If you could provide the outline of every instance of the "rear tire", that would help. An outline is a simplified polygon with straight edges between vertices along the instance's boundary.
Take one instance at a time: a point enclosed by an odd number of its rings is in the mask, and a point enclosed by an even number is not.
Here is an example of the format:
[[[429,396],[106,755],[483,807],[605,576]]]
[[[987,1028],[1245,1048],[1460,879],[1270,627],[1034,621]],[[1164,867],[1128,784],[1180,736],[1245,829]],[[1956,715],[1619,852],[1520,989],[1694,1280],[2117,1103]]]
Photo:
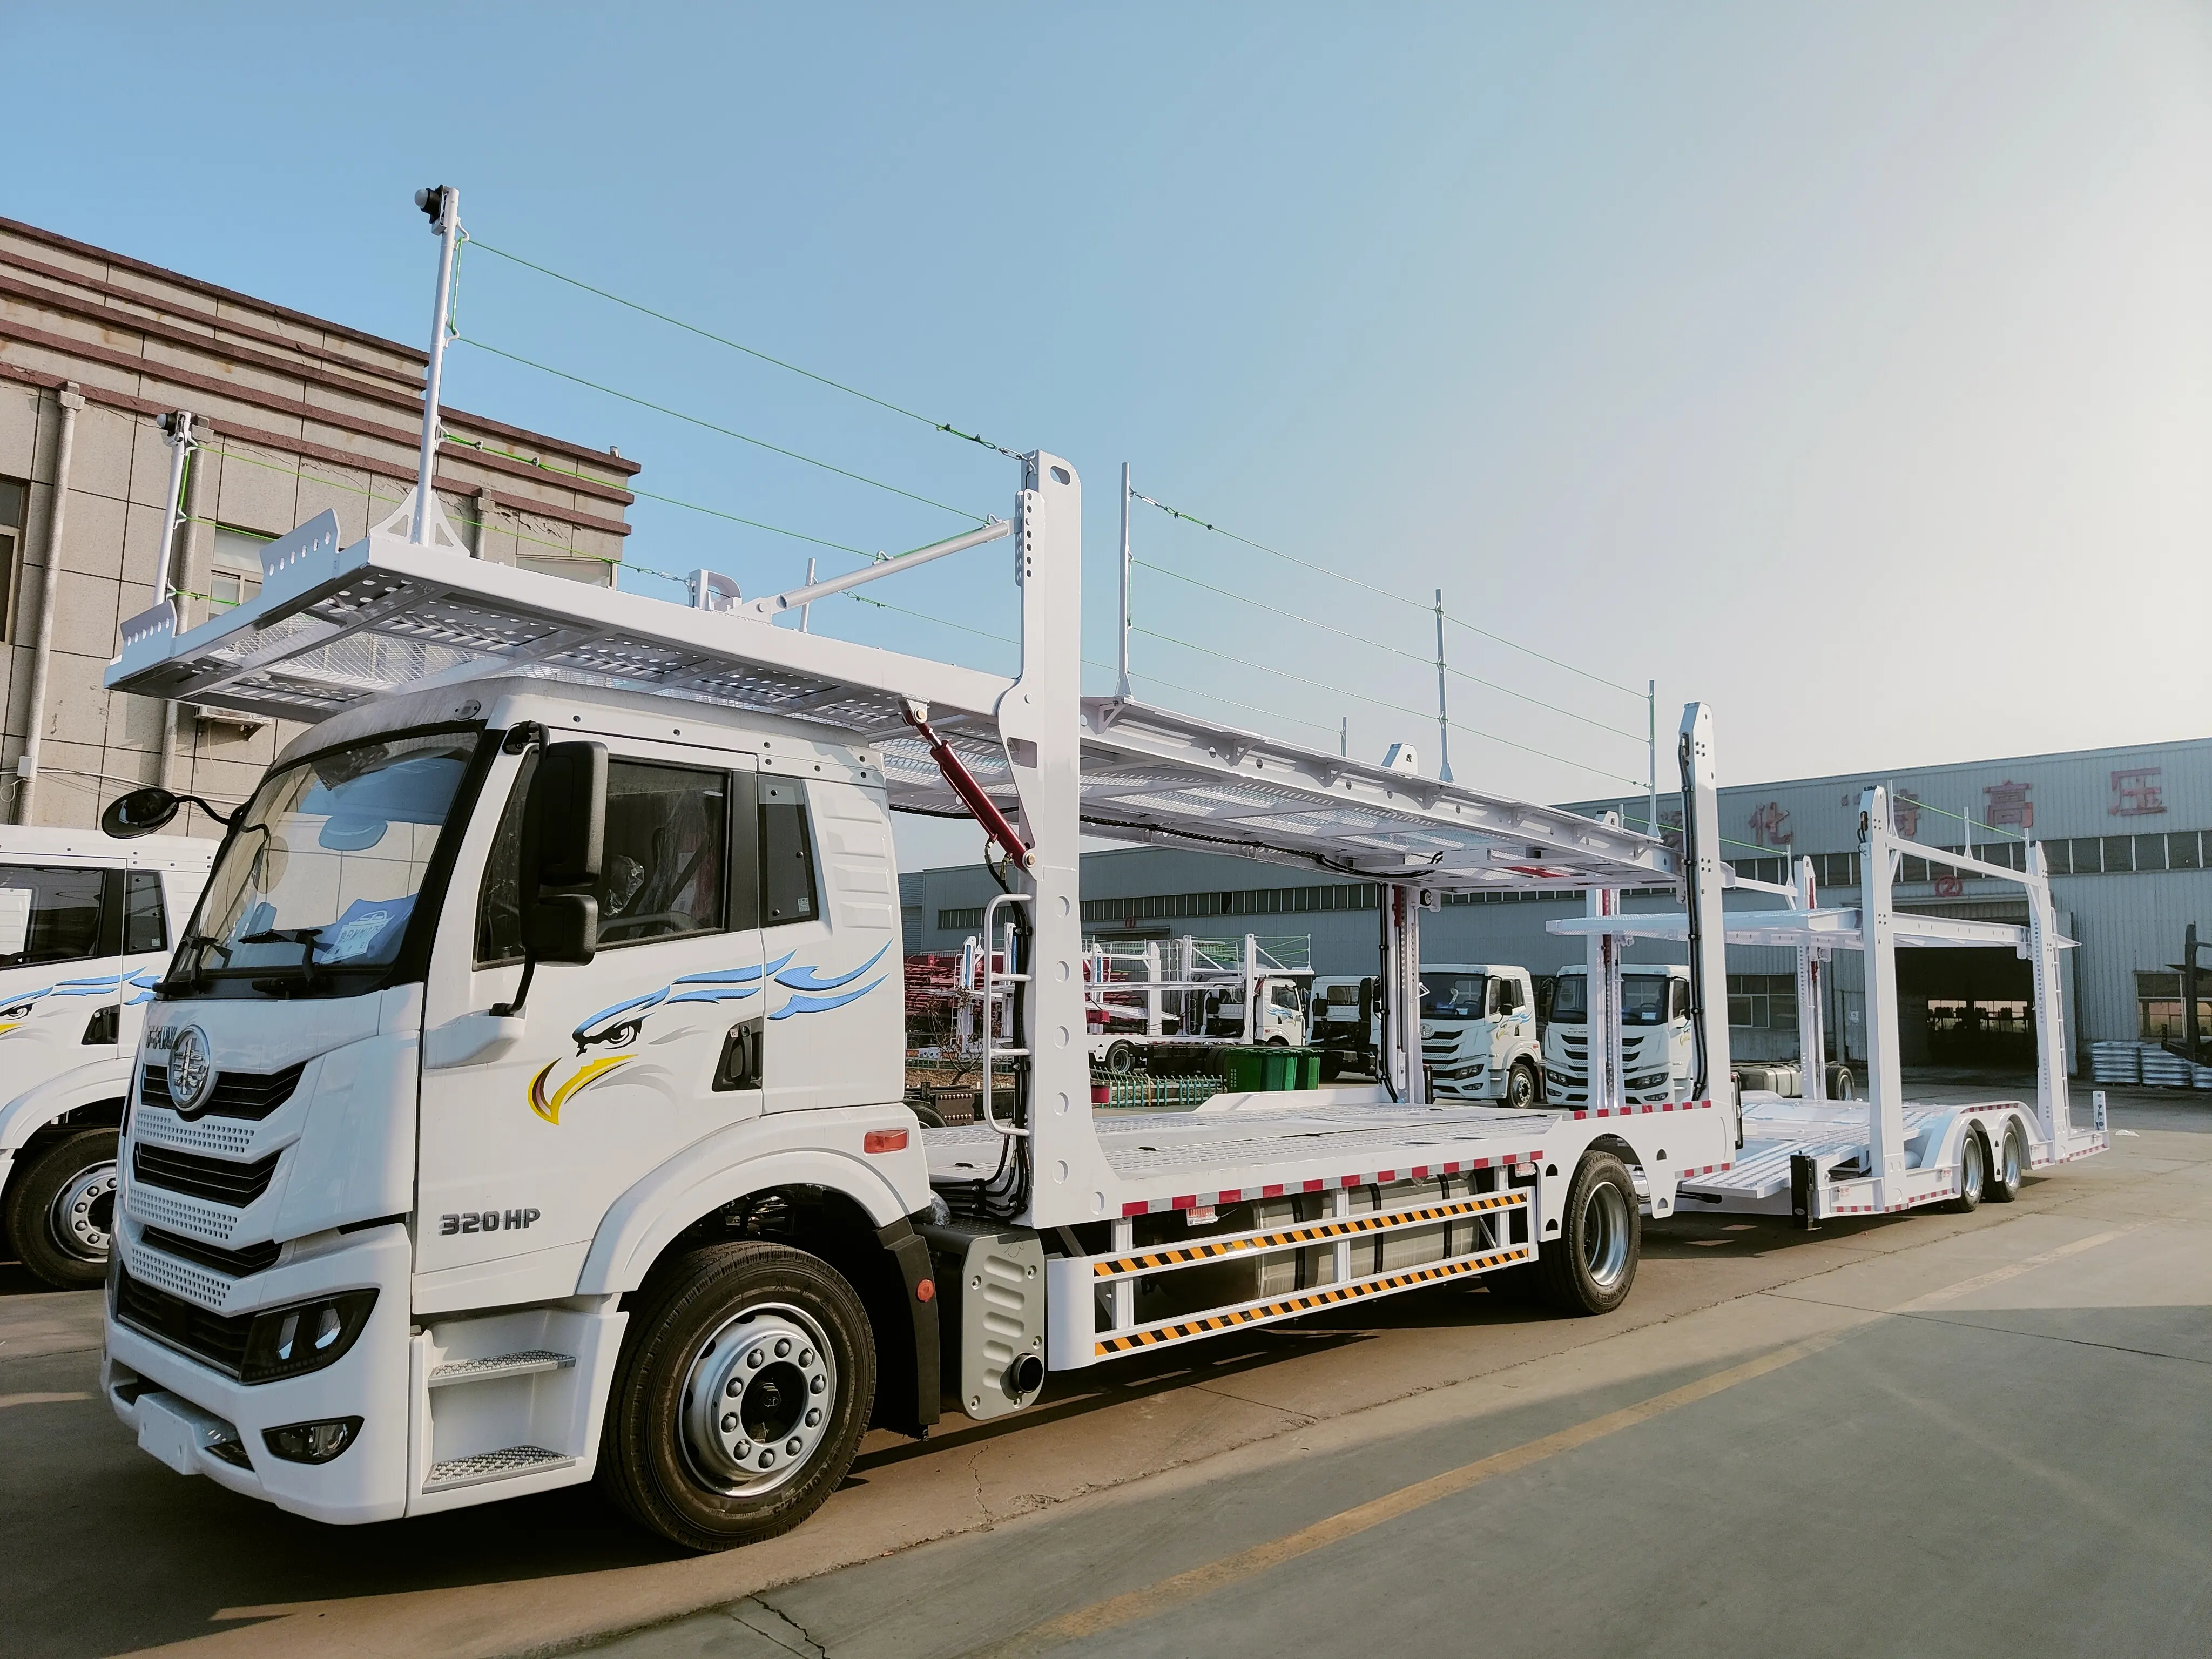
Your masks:
[[[1119,1075],[1126,1075],[1134,1069],[1135,1051],[1133,1045],[1125,1041],[1116,1041],[1108,1047],[1103,1061],[1106,1071]]]
[[[1978,1207],[1986,1189],[1990,1161],[1987,1146],[1978,1129],[1969,1129],[1961,1143],[1958,1193],[1945,1207],[1956,1213],[1971,1213]]]
[[[1828,1066],[1826,1091],[1829,1099],[1838,1101],[1849,1101],[1854,1099],[1855,1080],[1848,1067],[1832,1063]]]
[[[2024,1138],[2017,1121],[2008,1121],[2003,1135],[2002,1146],[1993,1162],[1982,1197],[1989,1203],[2010,1203],[2016,1198],[2027,1163]]]
[[[1630,1173],[1619,1158],[1606,1152],[1586,1152],[1569,1184],[1560,1234],[1541,1246],[1535,1267],[1545,1299],[1560,1311],[1576,1316],[1610,1313],[1625,1301],[1633,1284],[1640,1254],[1641,1214]]]
[[[597,1478],[603,1490],[636,1522],[685,1548],[708,1553],[773,1537],[804,1522],[844,1480],[870,1418],[876,1382],[876,1357],[866,1308],[848,1282],[821,1259],[782,1245],[750,1242],[703,1248],[673,1265],[632,1317],[611,1394]]]
[[[7,1236],[22,1265],[37,1279],[59,1290],[82,1290],[104,1283],[112,1244],[117,1192],[118,1130],[95,1127],[69,1134],[35,1156],[9,1188],[5,1219]]]
[[[1342,1070],[1343,1061],[1341,1055],[1333,1051],[1324,1050],[1319,1059],[1319,1075],[1322,1082],[1333,1082],[1339,1077]]]

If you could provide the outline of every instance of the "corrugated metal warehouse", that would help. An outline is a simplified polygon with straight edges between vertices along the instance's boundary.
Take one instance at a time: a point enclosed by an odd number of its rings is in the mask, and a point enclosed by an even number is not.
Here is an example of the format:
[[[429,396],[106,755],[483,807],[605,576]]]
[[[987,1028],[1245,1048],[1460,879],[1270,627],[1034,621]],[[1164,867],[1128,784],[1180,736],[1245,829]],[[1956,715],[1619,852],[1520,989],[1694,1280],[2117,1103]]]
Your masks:
[[[1890,789],[1899,832],[1925,844],[2023,868],[2027,839],[2045,846],[2063,927],[2080,945],[2068,954],[2066,994],[2078,1067],[2091,1041],[2178,1036],[2182,1023],[2177,964],[2187,923],[2212,921],[2212,738],[1760,784],[1722,792],[1727,857],[1745,874],[1783,880],[1787,860],[1810,855],[1822,895],[1855,902],[1858,881],[1856,827],[1860,790],[1876,782]],[[1298,883],[1294,871],[1223,855],[1147,848],[1086,854],[1083,865],[1086,930],[1106,938],[1276,936],[1310,939],[1312,964],[1320,974],[1373,972],[1378,943],[1378,887],[1321,872]],[[1907,1062],[2014,1069],[2033,1065],[2029,965],[2006,950],[1942,950],[1899,953],[1900,1022]],[[1498,895],[1456,902],[1423,920],[1424,961],[1521,963],[1541,975],[1582,959],[1582,945],[1546,933],[1547,921],[1582,912],[1582,902]],[[1738,1059],[1782,1058],[1797,1054],[1791,957],[1786,951],[1730,947],[1730,1021]],[[985,869],[966,866],[901,877],[908,951],[957,951],[995,886]],[[2016,888],[1917,860],[1906,860],[1895,895],[1901,908],[1962,917],[2024,922],[2027,908]],[[1840,956],[1827,1028],[1859,1059],[1858,963]],[[1590,814],[1613,809],[1639,823],[1649,809],[1640,797],[1577,804]],[[1680,959],[1679,949],[1641,943],[1631,959]],[[1662,825],[1680,824],[1679,802],[1661,797]],[[1631,898],[1630,908],[1674,908],[1671,896]],[[2199,1000],[2212,1030],[2212,1000]]]

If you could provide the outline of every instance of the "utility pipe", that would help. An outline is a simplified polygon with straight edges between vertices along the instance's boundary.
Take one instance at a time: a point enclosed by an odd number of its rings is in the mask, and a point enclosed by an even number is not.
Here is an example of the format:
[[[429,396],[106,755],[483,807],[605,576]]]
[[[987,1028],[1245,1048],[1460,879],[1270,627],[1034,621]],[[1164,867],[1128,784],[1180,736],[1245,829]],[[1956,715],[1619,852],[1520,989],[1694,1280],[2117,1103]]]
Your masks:
[[[427,370],[416,494],[409,540],[418,546],[426,544],[430,500],[434,486],[440,430],[442,366],[450,321],[451,283],[459,227],[458,189],[439,185],[417,191],[415,202],[431,219],[431,229],[441,240],[433,333]]]
[[[1127,700],[1133,696],[1130,672],[1129,635],[1132,562],[1131,543],[1131,520],[1132,484],[1130,464],[1125,461],[1121,465],[1121,544],[1119,577],[1119,615],[1116,698]]]
[[[44,574],[35,636],[25,747],[17,763],[19,783],[15,803],[14,822],[20,825],[33,822],[46,701],[49,680],[61,550],[64,534],[76,418],[85,404],[76,382],[70,381],[58,392],[60,422],[45,555]]]

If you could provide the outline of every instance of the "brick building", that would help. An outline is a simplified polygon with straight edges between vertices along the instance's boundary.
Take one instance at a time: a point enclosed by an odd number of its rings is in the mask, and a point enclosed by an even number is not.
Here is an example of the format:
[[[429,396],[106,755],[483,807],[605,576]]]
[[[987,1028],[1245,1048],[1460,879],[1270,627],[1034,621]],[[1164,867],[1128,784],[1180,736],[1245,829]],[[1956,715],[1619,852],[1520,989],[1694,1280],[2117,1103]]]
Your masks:
[[[0,810],[9,822],[88,827],[106,801],[130,787],[156,781],[227,805],[242,798],[292,731],[104,690],[100,677],[117,648],[118,623],[153,605],[173,456],[161,422],[178,410],[191,413],[194,438],[170,568],[186,628],[251,596],[259,585],[258,546],[328,507],[349,541],[393,511],[416,474],[427,353],[26,225],[0,218]],[[445,513],[477,556],[604,585],[617,575],[635,463],[619,455],[446,408],[437,482]],[[210,826],[195,812],[175,828],[204,836]],[[26,756],[36,731],[35,776]]]

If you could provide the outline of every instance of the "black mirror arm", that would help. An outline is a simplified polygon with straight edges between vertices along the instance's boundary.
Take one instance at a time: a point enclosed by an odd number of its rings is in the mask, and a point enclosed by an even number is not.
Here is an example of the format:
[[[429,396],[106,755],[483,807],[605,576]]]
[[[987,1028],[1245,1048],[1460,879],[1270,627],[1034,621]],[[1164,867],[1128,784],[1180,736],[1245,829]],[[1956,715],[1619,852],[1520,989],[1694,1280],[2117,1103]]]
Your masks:
[[[228,828],[232,827],[245,811],[246,802],[225,812],[204,799],[190,793],[178,793],[174,799],[198,806],[208,817]]]
[[[523,1017],[527,996],[533,979],[538,963],[537,952],[526,948],[522,974],[512,1000],[494,1005],[489,1011],[492,1017],[499,1018],[519,1018]]]

